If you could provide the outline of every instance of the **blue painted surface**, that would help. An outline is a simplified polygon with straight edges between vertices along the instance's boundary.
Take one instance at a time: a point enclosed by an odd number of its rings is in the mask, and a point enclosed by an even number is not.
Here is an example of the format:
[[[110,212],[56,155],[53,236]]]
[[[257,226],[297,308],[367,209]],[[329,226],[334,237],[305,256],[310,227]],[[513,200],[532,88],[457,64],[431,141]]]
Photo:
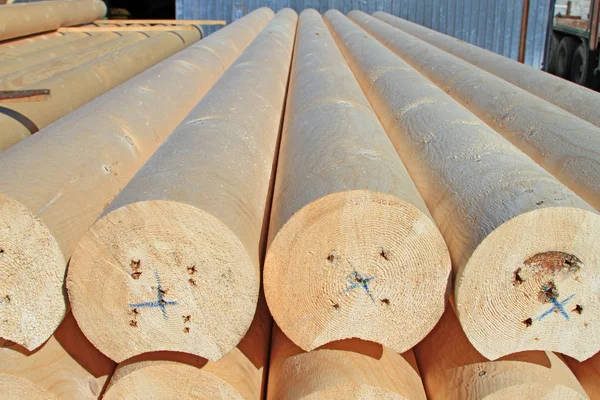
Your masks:
[[[229,23],[262,6],[270,7],[275,11],[288,7],[300,12],[307,8],[313,8],[323,13],[330,9],[337,9],[346,14],[355,8],[371,14],[376,11],[384,11],[514,59],[518,57],[523,0],[176,0],[176,15],[178,19],[214,19],[225,20]],[[525,63],[537,68],[541,67],[544,52],[549,8],[552,0],[530,0],[530,8],[526,41]],[[219,26],[205,26],[205,33],[210,34],[217,30]]]

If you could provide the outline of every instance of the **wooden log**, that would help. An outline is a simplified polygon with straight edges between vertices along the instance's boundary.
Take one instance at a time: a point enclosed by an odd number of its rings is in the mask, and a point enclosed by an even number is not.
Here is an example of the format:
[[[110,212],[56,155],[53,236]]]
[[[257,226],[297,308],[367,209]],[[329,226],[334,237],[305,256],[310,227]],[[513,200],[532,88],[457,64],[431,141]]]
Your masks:
[[[79,243],[70,262],[67,281],[70,302],[75,316],[86,335],[103,353],[118,362],[145,352],[165,350],[186,352],[216,361],[235,348],[248,329],[255,313],[260,283],[259,253],[275,155],[288,77],[297,17],[294,11],[287,9],[278,13],[128,184]],[[100,276],[119,294],[106,291],[95,283]],[[179,319],[179,315],[190,315],[186,325]],[[153,232],[146,236],[140,232]],[[110,330],[103,328],[108,322]]]
[[[400,352],[410,349],[432,329],[443,312],[451,266],[447,248],[412,180],[320,16],[315,10],[307,10],[301,15],[282,140],[270,227],[270,244],[265,264],[264,283],[267,302],[276,322],[291,340],[307,352],[329,342],[354,337],[380,343]]]
[[[164,31],[169,31],[176,32],[181,31],[196,30],[200,28],[198,27],[190,25],[182,25],[180,26],[176,25],[166,26],[125,26],[121,27],[117,26],[105,26],[86,25],[82,26],[58,28],[58,32],[64,33],[77,32],[85,32],[89,33],[104,32],[121,32]]]
[[[594,400],[596,399],[600,399],[600,353],[599,353],[584,361],[580,362],[567,356],[563,358],[589,397]]]
[[[582,360],[594,355],[600,347],[599,295],[600,249],[596,244],[600,229],[600,214],[524,154],[388,49],[337,11],[326,14],[339,45],[407,168],[448,244],[454,268],[454,296],[459,319],[470,341],[489,360],[522,350],[544,350],[561,352]]]
[[[201,35],[197,30],[175,33],[166,32],[125,48],[113,52],[52,77],[22,87],[19,89],[50,89],[52,94],[42,107],[34,102],[7,104],[0,111],[0,126],[4,127],[0,133],[0,152],[26,138],[92,100],[186,47],[199,40]]]
[[[426,400],[425,393],[415,358],[411,350],[401,354],[378,344],[357,339],[348,339],[331,343],[307,353],[292,343],[275,324],[273,328],[267,396],[267,400],[324,399],[397,399]]]
[[[105,32],[101,34],[97,34],[83,38],[79,40],[60,45],[41,51],[26,54],[20,57],[13,58],[0,62],[0,77],[29,67],[35,65],[67,55],[82,51],[101,43],[109,41],[118,37],[115,33]]]
[[[531,157],[536,162],[599,211],[600,209],[600,128],[572,115],[560,108],[469,63],[366,14],[359,11],[351,11],[349,17],[451,96],[457,101]]]
[[[135,24],[152,25],[162,24],[169,25],[226,25],[226,20],[183,20],[161,19],[149,19],[135,20],[131,20],[100,20],[94,21],[94,24],[101,25],[137,25]]]
[[[56,32],[52,32],[50,33],[40,34],[36,34],[28,37],[11,39],[10,40],[2,41],[0,44],[0,59],[3,59],[4,53],[14,51],[18,48],[26,47],[31,46],[42,46],[48,41],[52,41],[56,40],[60,38],[65,39],[71,35],[66,35]]]
[[[452,307],[449,304],[439,323],[427,337],[414,348],[427,396],[429,400],[496,399],[553,399],[558,400],[573,399],[588,399],[583,389],[561,358],[551,352],[531,351],[516,353],[495,361],[489,361],[472,346],[462,330]]]
[[[0,364],[0,381],[2,385],[3,399],[17,400],[30,399],[97,399],[100,395],[105,384],[117,365],[101,353],[88,341],[78,327],[70,312],[52,337],[39,349],[32,352],[12,342],[0,339],[0,356],[2,360]]]
[[[264,399],[271,329],[271,319],[263,296],[261,296],[254,319],[248,331],[238,346],[216,363],[190,354],[163,351],[144,354],[125,361],[118,366],[108,385],[104,400],[132,400],[136,399],[161,400],[167,398],[197,400],[201,399],[210,400],[257,400]]]
[[[108,54],[147,39],[149,36],[144,33],[128,33],[123,36],[118,36],[111,40],[90,47],[81,51],[66,55],[62,57],[58,57],[0,77],[0,90],[14,90],[46,79]]]
[[[42,344],[52,333],[65,315],[66,305],[63,294],[66,265],[77,243],[111,201],[255,36],[273,15],[269,9],[260,9],[219,31],[197,44],[175,55],[72,113],[23,143],[5,151],[0,158],[0,300],[0,321],[0,336],[18,343],[31,350]]]
[[[600,127],[600,94],[594,91],[529,66],[432,30],[382,12],[376,12],[372,15],[389,24],[438,47],[523,89],[595,125]]]
[[[92,21],[102,17],[106,14],[107,8],[103,1],[89,0],[57,0],[29,3],[22,3],[3,6],[0,10],[0,40],[4,40],[29,35],[35,33],[54,30],[62,26],[67,26],[76,25]]]

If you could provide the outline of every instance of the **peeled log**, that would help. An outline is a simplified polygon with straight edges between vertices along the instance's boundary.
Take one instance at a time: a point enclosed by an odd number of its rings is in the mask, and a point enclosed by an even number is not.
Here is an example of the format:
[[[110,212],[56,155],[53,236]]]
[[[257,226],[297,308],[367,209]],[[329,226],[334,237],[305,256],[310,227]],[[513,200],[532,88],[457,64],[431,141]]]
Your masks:
[[[28,67],[50,60],[87,49],[98,44],[117,38],[118,34],[110,32],[104,32],[96,34],[74,41],[31,53],[26,54],[22,56],[11,58],[0,62],[0,77],[12,73],[17,72]]]
[[[5,5],[0,8],[0,40],[4,40],[29,35],[35,33],[58,29],[59,27],[77,25],[93,21],[105,16],[107,9],[103,1],[89,0],[57,0],[53,1],[46,1]]]
[[[319,14],[313,9],[301,14],[282,139],[270,226],[270,244],[265,264],[264,283],[267,302],[276,322],[290,339],[306,352],[329,342],[355,337],[380,343],[400,352],[410,349],[433,328],[443,311],[451,266],[446,245],[408,173]]]
[[[31,352],[12,342],[0,339],[0,382],[2,382],[2,396],[3,400],[44,399],[98,399],[106,382],[115,369],[116,364],[99,352],[85,337],[79,329],[73,316],[69,313],[52,337],[38,350]]]
[[[478,47],[383,12],[374,12],[373,16],[384,21],[389,24],[423,40],[503,79],[595,125],[600,127],[600,94],[594,91],[550,74]]]
[[[59,45],[83,38],[91,36],[89,33],[81,32],[62,33],[56,32],[51,33],[42,34],[26,38],[15,39],[5,42],[0,43],[0,60],[4,60],[21,56],[25,54],[35,52],[41,49],[47,49]]]
[[[565,357],[565,361],[589,397],[594,400],[596,399],[600,399],[600,353],[582,362],[577,361],[569,357]]]
[[[95,346],[112,359],[119,362],[145,352],[165,350],[186,352],[217,361],[236,347],[247,331],[255,313],[261,277],[259,255],[276,149],[286,90],[297,18],[295,11],[287,9],[278,13],[121,192],[102,216],[80,241],[71,260],[67,280],[70,303],[80,327]],[[187,325],[182,325],[179,315],[191,315]]]
[[[454,295],[461,325],[476,349],[489,359],[524,350],[544,350],[562,352],[583,361],[600,350],[600,248],[596,242],[600,232],[600,217],[595,210],[538,165],[380,43],[338,12],[328,12],[326,16],[349,63],[406,166],[448,244],[455,274]]]
[[[177,52],[187,47],[200,39],[201,33],[197,30],[175,32],[166,32],[123,49],[118,50],[52,77],[21,87],[20,90],[45,88],[51,90],[51,96],[43,101],[43,107],[37,102],[25,102],[5,103],[0,111],[0,125],[3,129],[0,133],[0,152],[26,138],[92,100]]]
[[[147,39],[149,36],[141,32],[131,32],[80,51],[60,57],[52,59],[0,77],[0,90],[14,90],[46,79],[58,74],[69,70],[87,62]]]
[[[324,399],[356,399],[425,400],[426,397],[414,355],[411,350],[401,354],[375,343],[354,339],[349,339],[330,343],[311,352],[304,352],[285,336],[275,324],[272,335],[267,400]]]
[[[360,11],[352,11],[348,16],[407,62],[457,101],[531,157],[536,162],[594,207],[600,211],[600,128],[572,115],[544,100],[433,46]]]
[[[103,400],[152,400],[175,399],[198,400],[257,400],[264,399],[266,376],[266,365],[268,361],[271,320],[264,298],[261,297],[255,317],[247,333],[237,347],[216,363],[197,356],[182,353],[168,352],[157,352],[140,355],[120,364],[112,377]]]
[[[0,298],[5,300],[0,305],[0,321],[0,336],[18,343],[31,350],[42,344],[52,333],[65,315],[66,305],[63,293],[66,264],[79,240],[119,192],[255,36],[273,15],[273,11],[262,9],[251,13],[186,50],[173,56],[72,113],[23,143],[6,150],[0,158]]]
[[[565,363],[556,355],[550,352],[531,351],[513,354],[496,361],[490,361],[477,352],[469,342],[462,330],[452,308],[449,304],[439,323],[427,337],[414,348],[427,395],[429,400],[450,400],[509,399],[582,400],[587,398],[583,389]]]

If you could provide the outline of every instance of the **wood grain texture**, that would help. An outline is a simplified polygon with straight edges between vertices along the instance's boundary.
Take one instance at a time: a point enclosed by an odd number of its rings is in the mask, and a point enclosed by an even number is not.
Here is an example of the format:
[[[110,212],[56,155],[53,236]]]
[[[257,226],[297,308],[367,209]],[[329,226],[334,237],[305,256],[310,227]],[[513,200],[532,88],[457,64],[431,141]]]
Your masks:
[[[491,360],[522,350],[544,350],[561,352],[582,360],[592,356],[600,347],[600,340],[597,310],[600,305],[600,249],[596,239],[600,231],[600,214],[528,157],[384,46],[338,12],[333,11],[326,14],[337,41],[413,179],[448,244],[454,268],[454,295],[461,325],[476,349]]]
[[[583,389],[566,365],[558,356],[550,352],[532,351],[516,353],[495,361],[489,361],[472,346],[462,330],[452,307],[449,304],[439,323],[427,337],[420,343],[414,349],[427,395],[429,400],[498,399],[540,399],[571,400],[587,398]]]
[[[168,352],[147,353],[121,363],[112,377],[103,400],[162,400],[168,398],[198,400],[224,400],[228,399],[245,400],[259,400],[264,398],[271,326],[271,320],[263,295],[259,300],[257,312],[247,333],[237,347],[216,363],[191,354]]]
[[[28,140],[3,152],[0,161],[0,250],[0,298],[4,299],[0,308],[0,319],[7,322],[0,325],[0,336],[18,343],[31,350],[37,347],[51,335],[64,316],[66,306],[63,289],[66,264],[79,240],[119,192],[214,83],[233,62],[273,15],[271,10],[261,9],[228,26],[188,49],[175,55],[77,110]]]
[[[600,353],[599,353],[584,361],[580,362],[565,355],[564,359],[567,364],[580,383],[587,394],[592,400],[600,399]]]
[[[294,41],[297,16],[292,9],[279,12],[133,178],[79,243],[71,260],[67,282],[73,313],[87,336],[100,350],[117,362],[145,352],[164,350],[187,352],[216,361],[235,348],[246,332],[255,313],[261,276],[259,257],[270,189]],[[163,288],[164,296],[158,293],[167,304],[163,310],[143,304],[157,300],[157,284]],[[97,285],[99,280],[105,280],[107,287]]]
[[[202,35],[197,30],[177,33],[166,32],[130,46],[113,52],[52,77],[22,87],[19,89],[33,89],[42,88],[51,90],[51,95],[41,108],[37,102],[6,104],[0,111],[0,125],[4,128],[0,133],[0,151],[6,149],[59,119],[147,69],[199,40]]]
[[[407,351],[429,332],[442,314],[450,270],[450,259],[444,241],[409,175],[319,14],[313,9],[301,14],[282,140],[270,227],[271,242],[266,259],[264,282],[267,301],[275,320],[290,339],[304,350],[309,351],[331,341],[355,337],[384,344],[397,351]]]
[[[46,49],[91,36],[88,34],[83,33],[63,34],[54,32],[52,33],[42,34],[30,37],[31,38],[20,38],[0,43],[0,60],[3,61],[12,58],[21,56],[30,53],[36,52],[42,49]]]
[[[105,384],[115,369],[116,364],[100,353],[85,337],[79,329],[73,316],[70,312],[51,338],[40,348],[35,351],[29,351],[13,342],[0,339],[0,373],[2,385],[2,399],[19,400],[40,398],[89,400],[99,398]]]
[[[122,36],[116,36],[112,39],[73,53],[51,59],[45,62],[41,62],[0,77],[0,90],[14,90],[46,79],[58,74],[69,70],[87,62],[147,39],[149,36],[143,33],[128,33]]]
[[[39,51],[8,59],[0,62],[0,77],[11,73],[18,72],[23,69],[60,57],[87,49],[98,44],[114,39],[118,37],[117,33],[107,32],[82,38],[78,40],[52,47],[45,50]]]
[[[60,0],[56,1],[13,4],[3,6],[0,10],[0,40],[4,40],[24,36],[35,33],[54,30],[61,26],[67,26],[76,25],[92,21],[102,17],[106,14],[107,8],[103,1],[92,0]]]
[[[489,51],[418,25],[382,12],[374,12],[374,16],[408,33],[434,45],[527,91],[555,105],[580,118],[600,127],[600,94],[597,92],[521,63],[504,57]]]
[[[274,325],[272,335],[267,400],[325,399],[353,399],[426,400],[425,394],[414,355],[411,350],[401,354],[378,344],[357,339],[348,339],[330,343],[310,352],[305,352],[284,335],[278,326]]]
[[[467,62],[364,13],[353,10],[348,16],[413,67],[516,146],[596,209],[600,211],[600,128],[572,115],[560,108]]]

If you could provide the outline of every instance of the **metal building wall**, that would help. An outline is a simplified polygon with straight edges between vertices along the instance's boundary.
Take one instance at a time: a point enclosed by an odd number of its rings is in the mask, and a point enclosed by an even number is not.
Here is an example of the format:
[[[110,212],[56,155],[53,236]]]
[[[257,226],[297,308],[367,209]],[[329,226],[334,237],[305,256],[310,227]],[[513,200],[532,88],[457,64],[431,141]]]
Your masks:
[[[345,14],[354,9],[358,9],[368,13],[376,11],[384,11],[409,20],[514,59],[518,56],[523,0],[176,0],[176,15],[178,19],[224,19],[229,23],[257,8],[264,6],[269,7],[276,11],[286,7],[292,8],[299,12],[306,8],[314,8],[322,13],[334,7]],[[525,63],[540,69],[543,58],[550,0],[530,0],[530,7],[526,45]],[[205,27],[206,35],[213,32],[219,27]]]

